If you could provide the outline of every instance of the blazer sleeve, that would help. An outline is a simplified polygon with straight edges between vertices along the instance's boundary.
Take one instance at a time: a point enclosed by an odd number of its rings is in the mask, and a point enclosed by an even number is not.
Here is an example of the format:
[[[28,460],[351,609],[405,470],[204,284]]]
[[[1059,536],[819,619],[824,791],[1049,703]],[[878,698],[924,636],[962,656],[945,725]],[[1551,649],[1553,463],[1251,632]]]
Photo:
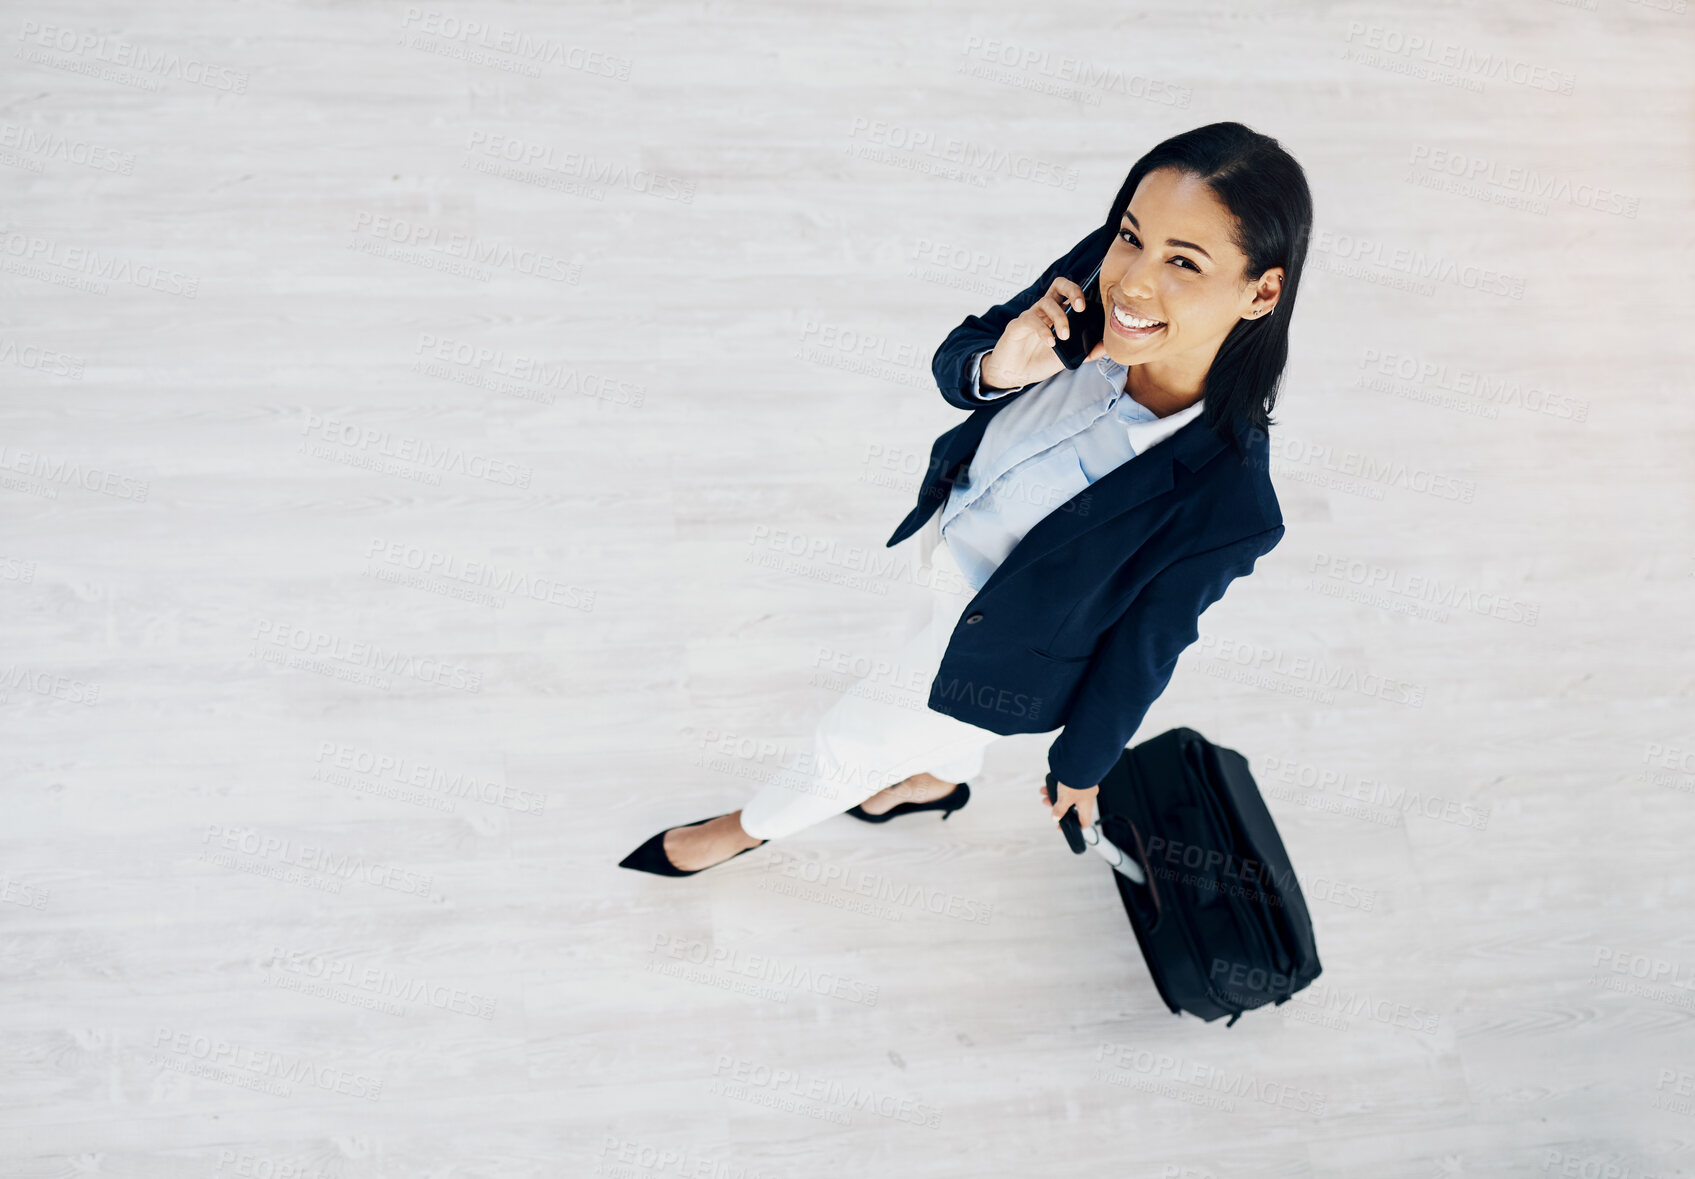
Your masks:
[[[1002,393],[980,393],[976,391],[974,358],[980,353],[994,348],[1009,323],[1046,293],[1054,278],[1065,271],[1079,268],[1081,260],[1087,258],[1090,262],[1080,270],[1085,275],[1097,252],[1104,254],[1109,235],[1104,226],[1090,232],[1064,255],[1052,262],[1034,282],[1010,300],[995,306],[981,315],[968,316],[950,332],[933,355],[932,370],[944,399],[958,408],[970,410],[1002,400],[1021,390],[1013,390]]]
[[[968,387],[969,396],[972,400],[985,403],[1011,396],[1031,386],[1027,384],[1010,389],[985,391],[981,384],[981,360],[993,349],[984,349],[972,355],[970,365],[970,379]]]
[[[1285,530],[1283,524],[1220,547],[1180,559],[1161,572],[1138,594],[1092,658],[1062,731],[1049,748],[1049,767],[1060,783],[1079,790],[1098,785],[1126,748],[1150,707],[1167,686],[1180,654],[1198,638],[1198,619],[1235,578],[1250,573],[1256,561],[1277,545]]]

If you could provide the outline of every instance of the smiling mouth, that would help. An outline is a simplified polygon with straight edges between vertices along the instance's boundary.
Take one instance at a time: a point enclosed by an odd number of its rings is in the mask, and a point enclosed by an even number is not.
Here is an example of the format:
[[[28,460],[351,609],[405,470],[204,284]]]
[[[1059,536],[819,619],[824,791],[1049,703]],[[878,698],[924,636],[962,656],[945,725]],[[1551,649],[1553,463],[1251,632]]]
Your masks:
[[[1111,317],[1117,327],[1126,334],[1135,335],[1148,335],[1165,326],[1164,321],[1134,315],[1124,310],[1117,304],[1111,306]]]

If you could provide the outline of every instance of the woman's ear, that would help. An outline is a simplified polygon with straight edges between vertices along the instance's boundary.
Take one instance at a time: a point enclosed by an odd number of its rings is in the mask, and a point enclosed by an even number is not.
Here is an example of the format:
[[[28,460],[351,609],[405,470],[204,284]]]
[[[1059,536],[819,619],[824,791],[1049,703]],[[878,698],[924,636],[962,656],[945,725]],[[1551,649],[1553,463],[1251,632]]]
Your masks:
[[[1253,298],[1250,305],[1244,312],[1242,318],[1251,320],[1263,318],[1274,310],[1276,303],[1280,296],[1284,272],[1281,268],[1270,268],[1262,275],[1255,285]]]

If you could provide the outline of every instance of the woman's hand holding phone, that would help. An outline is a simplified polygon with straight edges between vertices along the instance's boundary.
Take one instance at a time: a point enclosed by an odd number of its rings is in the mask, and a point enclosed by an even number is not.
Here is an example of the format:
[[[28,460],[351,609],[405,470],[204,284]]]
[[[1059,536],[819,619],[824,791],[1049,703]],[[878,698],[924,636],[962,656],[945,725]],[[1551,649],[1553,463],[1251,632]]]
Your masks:
[[[1055,339],[1069,339],[1070,327],[1066,308],[1082,310],[1086,304],[1083,287],[1069,278],[1057,275],[1046,294],[1010,322],[992,351],[983,357],[980,373],[984,386],[1000,389],[1015,388],[1044,380],[1066,367],[1054,350]],[[1091,349],[1086,360],[1094,360],[1106,354],[1102,341]]]

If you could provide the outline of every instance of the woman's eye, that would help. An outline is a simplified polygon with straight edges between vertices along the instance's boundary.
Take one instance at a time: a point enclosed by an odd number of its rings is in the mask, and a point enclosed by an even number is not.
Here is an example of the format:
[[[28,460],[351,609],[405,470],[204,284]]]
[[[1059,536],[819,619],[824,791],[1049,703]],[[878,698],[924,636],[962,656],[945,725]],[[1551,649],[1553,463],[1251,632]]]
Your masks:
[[[1141,244],[1133,232],[1127,229],[1120,229],[1119,234],[1120,238],[1139,249]],[[1170,260],[1174,263],[1182,263],[1184,267],[1200,274],[1199,267],[1183,256],[1177,256]]]

